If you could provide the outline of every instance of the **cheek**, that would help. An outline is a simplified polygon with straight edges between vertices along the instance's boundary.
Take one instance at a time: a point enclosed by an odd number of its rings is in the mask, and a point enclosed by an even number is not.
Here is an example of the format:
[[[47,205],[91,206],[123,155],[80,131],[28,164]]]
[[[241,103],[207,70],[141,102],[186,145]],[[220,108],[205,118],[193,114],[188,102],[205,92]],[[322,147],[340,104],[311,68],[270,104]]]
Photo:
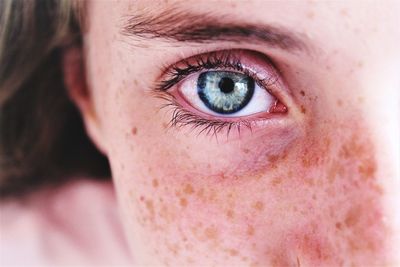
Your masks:
[[[345,126],[333,124],[323,129],[315,127],[301,140],[292,144],[290,148],[274,156],[263,156],[250,149],[238,152],[244,160],[240,163],[251,166],[256,160],[250,155],[257,154],[257,161],[266,163],[236,174],[224,169],[216,172],[206,165],[194,173],[191,169],[192,163],[189,154],[175,152],[169,153],[160,147],[157,154],[140,153],[134,157],[134,148],[125,149],[125,156],[117,155],[111,158],[113,172],[130,229],[134,229],[135,249],[141,247],[149,255],[157,255],[163,263],[186,264],[228,264],[242,264],[286,266],[296,264],[307,265],[354,265],[378,264],[382,262],[385,250],[384,242],[386,231],[382,219],[382,191],[378,182],[374,145],[365,128],[354,121]],[[142,134],[140,129],[132,128],[131,135],[137,138]],[[179,163],[171,164],[171,157],[179,159]],[[209,162],[211,166],[213,161],[211,156]]]
[[[199,264],[238,265],[310,266],[367,265],[381,264],[384,260],[386,231],[383,223],[382,206],[382,190],[378,182],[376,158],[374,146],[366,128],[354,118],[343,125],[330,120],[323,125],[309,125],[310,130],[289,144],[288,148],[273,155],[259,151],[269,151],[270,147],[258,139],[231,151],[235,162],[215,169],[217,159],[211,155],[205,156],[206,160],[198,163],[199,158],[188,142],[179,143],[179,138],[172,139],[173,133],[166,139],[160,138],[167,136],[165,129],[155,129],[148,123],[152,118],[135,118],[136,124],[128,129],[116,128],[110,135],[114,147],[109,156],[113,174],[135,255],[147,263],[156,264],[189,265]],[[213,144],[203,144],[205,150]],[[195,139],[191,135],[185,137],[190,140]],[[240,171],[231,171],[238,166]],[[118,125],[130,125],[125,122]],[[163,125],[159,122],[151,124]]]

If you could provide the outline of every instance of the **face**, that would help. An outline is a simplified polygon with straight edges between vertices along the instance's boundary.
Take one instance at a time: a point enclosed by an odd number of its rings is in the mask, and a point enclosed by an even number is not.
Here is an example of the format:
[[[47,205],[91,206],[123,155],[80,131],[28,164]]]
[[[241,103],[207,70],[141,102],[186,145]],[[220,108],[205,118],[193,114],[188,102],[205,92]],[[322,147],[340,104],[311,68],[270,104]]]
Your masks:
[[[90,136],[109,159],[124,224],[136,263],[153,265],[288,266],[328,266],[349,265],[362,266],[394,262],[390,251],[395,241],[395,203],[400,187],[398,179],[398,116],[400,53],[400,37],[396,23],[399,3],[330,2],[200,1],[89,1],[87,5],[84,50],[87,94],[71,93],[81,110]]]

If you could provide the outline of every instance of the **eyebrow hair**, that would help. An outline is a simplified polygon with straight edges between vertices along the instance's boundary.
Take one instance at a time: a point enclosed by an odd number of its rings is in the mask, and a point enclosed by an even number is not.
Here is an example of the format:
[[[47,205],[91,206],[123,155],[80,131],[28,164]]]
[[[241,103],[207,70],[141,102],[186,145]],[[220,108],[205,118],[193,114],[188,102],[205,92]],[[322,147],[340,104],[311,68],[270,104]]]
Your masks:
[[[271,47],[276,48],[293,51],[298,50],[302,51],[309,50],[309,46],[306,43],[305,38],[301,38],[297,33],[289,31],[281,27],[277,27],[272,25],[260,25],[237,21],[226,15],[204,14],[200,14],[174,9],[170,9],[154,15],[144,14],[140,14],[129,17],[121,30],[123,35],[146,40],[160,39],[161,41],[172,42],[209,43],[217,41],[222,42],[244,43],[248,42],[260,44],[265,44]]]

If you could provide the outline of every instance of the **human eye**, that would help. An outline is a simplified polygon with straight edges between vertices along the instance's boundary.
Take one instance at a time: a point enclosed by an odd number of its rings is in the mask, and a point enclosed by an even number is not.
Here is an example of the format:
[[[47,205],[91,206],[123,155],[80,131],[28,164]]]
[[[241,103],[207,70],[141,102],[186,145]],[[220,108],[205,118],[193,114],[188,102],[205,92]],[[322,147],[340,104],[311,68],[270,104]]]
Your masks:
[[[279,116],[283,116],[289,111],[280,97],[283,91],[281,79],[277,70],[267,58],[256,52],[247,50],[224,50],[200,54],[181,61],[167,68],[161,80],[157,86],[157,92],[162,93],[161,97],[170,102],[164,106],[173,108],[172,117],[169,124],[176,127],[189,126],[193,128],[200,128],[200,133],[215,134],[226,130],[227,134],[235,128],[240,133],[240,128],[244,126],[249,129],[258,123],[267,121]]]

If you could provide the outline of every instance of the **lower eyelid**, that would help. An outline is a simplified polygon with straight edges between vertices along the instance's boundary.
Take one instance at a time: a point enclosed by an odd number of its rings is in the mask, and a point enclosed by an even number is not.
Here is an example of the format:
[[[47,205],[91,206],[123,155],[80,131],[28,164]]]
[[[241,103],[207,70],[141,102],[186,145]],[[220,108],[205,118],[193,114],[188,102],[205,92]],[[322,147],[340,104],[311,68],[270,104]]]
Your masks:
[[[293,139],[301,133],[304,129],[302,121],[295,116],[284,114],[260,114],[247,119],[225,118],[222,121],[211,116],[199,116],[196,112],[188,111],[186,107],[176,103],[176,99],[171,96],[170,104],[164,106],[166,111],[171,117],[168,126],[180,131],[191,133],[184,138],[191,138],[191,136],[201,137],[205,138],[209,141],[215,140],[219,144],[229,143],[238,141],[253,140],[265,140],[271,144],[267,147],[273,151],[283,147],[282,143]]]

